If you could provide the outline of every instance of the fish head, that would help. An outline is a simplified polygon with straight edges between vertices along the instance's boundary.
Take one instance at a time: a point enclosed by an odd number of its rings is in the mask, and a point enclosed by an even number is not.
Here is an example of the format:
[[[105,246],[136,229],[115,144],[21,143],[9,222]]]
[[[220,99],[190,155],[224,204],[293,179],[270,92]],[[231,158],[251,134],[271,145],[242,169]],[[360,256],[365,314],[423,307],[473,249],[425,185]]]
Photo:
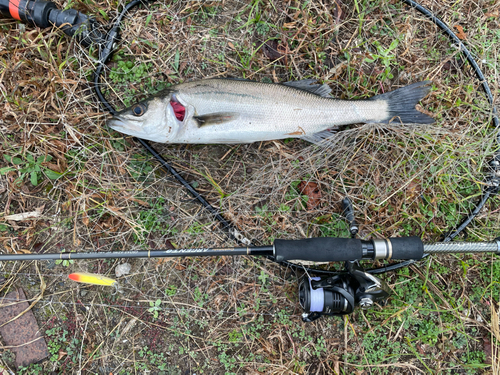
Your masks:
[[[182,126],[186,116],[186,108],[177,99],[174,93],[165,93],[167,94],[152,97],[136,104],[115,114],[112,119],[107,121],[107,125],[111,128],[119,132],[139,138],[156,142],[165,143],[171,142],[175,137],[177,133]]]

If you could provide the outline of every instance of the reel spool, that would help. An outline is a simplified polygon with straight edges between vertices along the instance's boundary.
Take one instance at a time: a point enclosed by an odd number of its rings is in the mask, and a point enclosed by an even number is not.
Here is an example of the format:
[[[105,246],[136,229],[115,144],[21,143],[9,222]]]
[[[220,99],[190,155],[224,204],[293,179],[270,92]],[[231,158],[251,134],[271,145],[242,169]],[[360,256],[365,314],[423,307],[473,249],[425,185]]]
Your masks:
[[[324,315],[331,316],[338,316],[352,313],[357,306],[364,308],[368,308],[377,303],[384,303],[389,295],[389,290],[387,286],[383,281],[368,273],[364,272],[362,268],[354,262],[346,262],[346,273],[331,277],[307,277],[302,280],[299,285],[299,302],[304,311],[301,319],[305,322],[311,322],[319,318]]]

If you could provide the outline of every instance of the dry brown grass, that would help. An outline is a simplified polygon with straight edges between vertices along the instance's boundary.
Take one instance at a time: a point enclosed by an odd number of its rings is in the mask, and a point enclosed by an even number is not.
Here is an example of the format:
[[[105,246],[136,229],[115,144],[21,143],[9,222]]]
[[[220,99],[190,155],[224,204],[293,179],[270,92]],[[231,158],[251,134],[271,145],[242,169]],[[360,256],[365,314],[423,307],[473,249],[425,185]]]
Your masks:
[[[331,85],[334,95],[345,99],[367,97],[427,78],[433,81],[433,91],[421,104],[437,118],[436,125],[420,127],[359,125],[339,133],[328,147],[321,148],[296,140],[232,146],[194,145],[156,145],[168,161],[255,244],[269,244],[273,239],[346,234],[339,202],[345,195],[353,199],[363,238],[416,234],[427,240],[437,240],[464,217],[484,186],[488,160],[496,146],[489,125],[489,108],[469,67],[462,67],[459,53],[431,22],[397,2],[257,1],[226,1],[216,2],[178,1],[154,3],[127,16],[115,56],[136,66],[144,64],[145,72],[136,76],[124,76],[116,60],[108,64],[102,84],[108,98],[119,109],[168,83],[212,77],[240,77],[277,82],[314,77]],[[263,260],[243,258],[153,260],[132,262],[132,273],[120,279],[122,292],[73,284],[65,278],[70,271],[86,271],[110,275],[119,261],[80,261],[68,266],[41,263],[38,277],[33,263],[5,263],[0,269],[7,278],[1,293],[21,284],[31,298],[41,297],[35,311],[43,331],[56,329],[45,337],[55,352],[54,360],[43,363],[41,373],[144,373],[148,369],[154,373],[328,374],[335,373],[498,373],[498,322],[495,317],[500,263],[491,257],[440,257],[421,265],[422,277],[412,272],[384,277],[395,292],[387,307],[358,312],[346,319],[330,318],[307,325],[301,324],[296,292],[297,274]],[[15,182],[22,173],[16,169],[0,176],[0,216],[42,209],[42,219],[20,222],[1,222],[2,252],[104,251],[168,246],[187,247],[232,245],[217,223],[133,141],[105,127],[106,114],[99,106],[88,81],[97,57],[54,30],[40,30],[0,19],[1,154],[20,157],[25,165],[28,155],[54,157],[41,166],[65,175],[54,181],[39,173],[39,184],[33,187],[27,175],[22,183]],[[424,2],[450,25],[463,25],[467,44],[477,57],[495,93],[499,92],[498,53],[500,44],[498,2]],[[495,198],[466,232],[470,239],[493,239],[500,232]],[[317,182],[322,194],[321,205],[310,211],[296,187],[300,181]],[[106,2],[72,4],[106,21],[97,9],[114,18],[117,4]],[[388,48],[396,38],[400,43],[390,55],[387,73],[382,58],[370,63],[364,60]],[[158,319],[148,309],[161,299]],[[264,43],[280,51],[278,55],[260,48]],[[48,284],[41,296],[39,276]],[[2,157],[0,167],[15,167]],[[494,351],[489,358],[487,340]],[[3,366],[11,364],[4,355]]]

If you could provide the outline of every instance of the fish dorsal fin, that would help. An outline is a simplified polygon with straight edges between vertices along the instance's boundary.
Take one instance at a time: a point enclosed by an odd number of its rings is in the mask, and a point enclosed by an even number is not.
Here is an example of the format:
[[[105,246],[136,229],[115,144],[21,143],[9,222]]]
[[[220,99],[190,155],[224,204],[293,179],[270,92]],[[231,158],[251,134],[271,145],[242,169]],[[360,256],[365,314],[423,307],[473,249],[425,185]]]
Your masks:
[[[202,127],[214,125],[219,125],[233,120],[237,118],[239,114],[235,112],[217,112],[199,116],[192,117],[198,122],[198,127]]]
[[[315,79],[303,79],[305,80],[293,81],[289,81],[282,84],[288,86],[307,91],[320,96],[325,97],[330,97],[331,89],[327,84],[312,84],[318,81]]]

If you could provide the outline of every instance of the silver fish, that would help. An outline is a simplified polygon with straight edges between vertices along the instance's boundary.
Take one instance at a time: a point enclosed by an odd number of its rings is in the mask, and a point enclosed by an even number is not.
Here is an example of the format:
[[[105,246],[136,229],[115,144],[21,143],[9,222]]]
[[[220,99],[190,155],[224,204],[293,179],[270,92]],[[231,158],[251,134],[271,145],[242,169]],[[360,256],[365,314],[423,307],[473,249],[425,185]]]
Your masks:
[[[180,84],[172,87],[167,90],[118,113],[107,123],[112,129],[136,137],[160,143],[231,144],[291,138],[299,138],[318,144],[341,125],[360,123],[387,123],[392,120],[408,123],[431,124],[434,119],[416,110],[415,106],[430,90],[429,81],[420,82],[364,100],[338,100],[329,96],[331,90],[328,85],[314,84],[314,79],[276,84],[262,83],[244,80],[222,79],[207,79]]]

